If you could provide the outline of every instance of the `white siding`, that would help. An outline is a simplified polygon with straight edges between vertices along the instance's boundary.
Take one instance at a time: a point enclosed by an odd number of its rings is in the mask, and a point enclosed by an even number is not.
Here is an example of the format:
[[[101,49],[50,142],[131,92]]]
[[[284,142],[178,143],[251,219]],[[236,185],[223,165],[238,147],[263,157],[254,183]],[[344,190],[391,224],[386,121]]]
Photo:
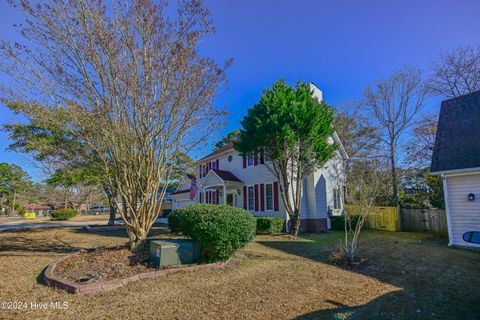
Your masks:
[[[327,162],[324,167],[305,177],[303,183],[303,187],[301,207],[301,219],[315,219],[328,217],[328,206],[333,207],[333,199],[332,190],[339,185],[344,185],[344,172],[340,154],[338,151],[335,158]],[[219,169],[232,172],[236,176],[248,187],[257,184],[273,182],[277,180],[267,167],[259,163],[255,166],[243,168],[243,159],[238,152],[232,149],[213,159],[219,159]],[[279,191],[279,212],[255,211],[251,212],[256,215],[275,216],[287,217],[283,202]],[[240,188],[240,195],[236,195],[236,206],[243,208],[243,188]],[[228,156],[232,156],[232,162],[228,161]],[[203,179],[198,180],[199,186]],[[222,199],[219,203],[223,203]]]
[[[480,247],[480,244],[474,244],[463,241],[463,233],[470,231],[480,231],[480,173],[475,174],[458,176],[447,176],[448,209],[450,218],[452,235],[451,244],[461,246]],[[469,192],[475,194],[475,201],[469,201],[468,196]]]
[[[172,195],[172,210],[173,210],[184,207],[195,203],[191,200],[189,198],[189,193],[179,193],[181,194],[176,194]]]

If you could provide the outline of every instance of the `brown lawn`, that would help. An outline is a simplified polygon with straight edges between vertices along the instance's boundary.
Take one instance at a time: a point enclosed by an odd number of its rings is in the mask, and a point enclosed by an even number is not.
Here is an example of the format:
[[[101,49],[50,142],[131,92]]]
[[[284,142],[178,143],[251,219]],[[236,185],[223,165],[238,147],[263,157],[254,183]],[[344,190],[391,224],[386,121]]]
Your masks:
[[[345,270],[329,263],[328,254],[342,236],[338,232],[308,236],[298,241],[287,236],[261,236],[236,255],[224,269],[174,273],[155,280],[143,280],[113,291],[89,296],[76,296],[44,286],[42,282],[42,272],[48,264],[71,252],[98,246],[113,246],[125,243],[126,237],[123,232],[96,234],[85,233],[81,228],[57,228],[53,229],[7,232],[0,232],[0,301],[19,301],[28,303],[25,310],[0,310],[0,319],[164,319],[373,319],[480,319],[480,252],[449,248],[422,240],[429,235],[405,233],[364,232],[362,256],[369,259],[362,269]],[[47,310],[35,310],[30,303],[40,303],[68,302],[68,309],[56,310],[48,306]],[[153,237],[171,237],[164,228],[155,228]]]

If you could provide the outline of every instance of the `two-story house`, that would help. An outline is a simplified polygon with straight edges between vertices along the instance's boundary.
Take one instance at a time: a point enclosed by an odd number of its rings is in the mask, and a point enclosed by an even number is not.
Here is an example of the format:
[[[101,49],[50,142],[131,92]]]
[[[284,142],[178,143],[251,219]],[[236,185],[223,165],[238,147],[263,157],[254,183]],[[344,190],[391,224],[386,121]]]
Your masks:
[[[196,162],[196,177],[188,176],[180,184],[177,190],[172,196],[174,209],[195,203],[224,204],[242,208],[251,212],[256,216],[276,216],[288,219],[280,193],[281,192],[278,180],[267,167],[269,159],[265,154],[249,154],[245,157],[239,154],[230,143],[214,151]],[[326,230],[330,226],[329,215],[342,214],[344,205],[342,188],[345,184],[345,176],[343,168],[344,160],[348,157],[337,134],[335,132],[331,138],[331,143],[335,142],[339,147],[334,158],[330,160],[322,167],[307,175],[303,180],[301,211],[301,230],[311,232]],[[318,99],[322,99],[322,92],[312,84],[313,93]]]

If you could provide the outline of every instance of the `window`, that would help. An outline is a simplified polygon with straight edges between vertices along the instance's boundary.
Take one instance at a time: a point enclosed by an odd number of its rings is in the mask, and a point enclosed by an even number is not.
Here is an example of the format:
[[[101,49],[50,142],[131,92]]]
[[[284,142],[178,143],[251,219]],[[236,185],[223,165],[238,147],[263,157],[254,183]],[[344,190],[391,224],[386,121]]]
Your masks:
[[[333,208],[336,209],[341,209],[341,198],[339,189],[335,188],[333,190]]]
[[[211,166],[212,169],[217,169],[216,166],[216,161],[212,161]]]
[[[265,149],[263,153],[264,155],[264,163],[270,162],[271,160],[270,154],[268,150]]]
[[[253,211],[254,211],[254,188],[253,186],[249,186],[248,189],[248,199],[247,197],[248,205],[248,210]]]
[[[247,167],[254,166],[254,157],[252,152],[248,152],[250,153],[247,153]]]
[[[265,194],[266,210],[269,211],[273,211],[274,208],[273,203],[273,184],[266,184],[265,187]]]
[[[207,166],[205,164],[203,167],[203,177],[207,176],[206,175],[207,170]]]
[[[228,162],[231,162],[233,158],[232,155],[229,155],[228,158]]]

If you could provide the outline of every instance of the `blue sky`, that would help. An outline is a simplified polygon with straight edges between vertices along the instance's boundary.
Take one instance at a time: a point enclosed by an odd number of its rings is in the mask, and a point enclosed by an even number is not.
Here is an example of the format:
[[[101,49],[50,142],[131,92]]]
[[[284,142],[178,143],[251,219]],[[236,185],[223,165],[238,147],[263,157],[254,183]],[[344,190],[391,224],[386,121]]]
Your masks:
[[[234,64],[228,72],[229,81],[215,103],[229,109],[228,126],[218,133],[217,138],[229,131],[239,127],[239,122],[248,109],[260,96],[263,88],[268,87],[281,77],[293,85],[298,80],[314,82],[324,93],[324,98],[330,105],[340,106],[347,102],[360,98],[362,89],[370,82],[387,75],[393,70],[407,64],[428,70],[431,61],[441,52],[466,44],[480,44],[480,1],[474,0],[387,1],[373,0],[352,1],[333,0],[329,1],[311,0],[206,0],[205,5],[210,9],[218,33],[205,39],[200,48],[203,53],[221,62],[229,58],[234,58]],[[38,181],[42,179],[41,172],[33,167],[27,156],[4,151],[9,142],[5,133],[0,132],[0,160],[21,165]],[[0,2],[0,37],[15,40],[11,25],[19,20],[19,16],[4,2]],[[11,120],[14,116],[0,105],[0,123]],[[438,101],[432,100],[428,110],[438,110]],[[0,74],[0,81],[5,80],[4,76]],[[205,147],[205,152],[210,151],[211,147]]]

